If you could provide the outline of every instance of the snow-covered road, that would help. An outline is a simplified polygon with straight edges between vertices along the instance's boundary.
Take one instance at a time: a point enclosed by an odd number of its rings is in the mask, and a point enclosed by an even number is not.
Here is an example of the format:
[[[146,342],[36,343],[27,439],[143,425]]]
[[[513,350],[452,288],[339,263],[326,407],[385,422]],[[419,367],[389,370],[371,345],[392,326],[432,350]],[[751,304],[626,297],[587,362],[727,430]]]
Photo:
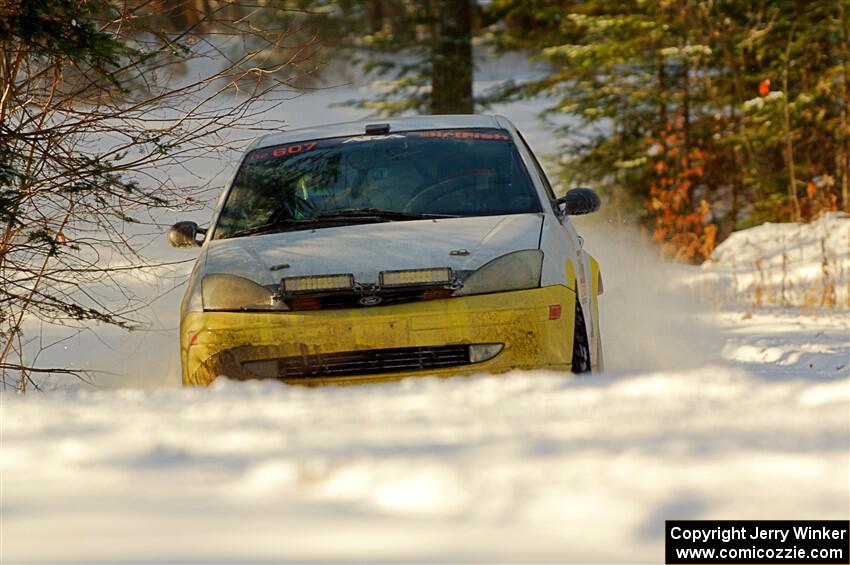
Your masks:
[[[312,389],[265,383],[218,382],[210,389],[60,391],[20,398],[7,394],[2,397],[2,562],[51,561],[247,561],[270,560],[660,562],[665,518],[848,518],[848,368],[850,323],[843,315],[808,317],[788,311],[760,312],[729,310],[711,316],[709,325],[719,329],[723,352],[713,363],[692,369],[642,371],[578,378],[544,372],[448,379],[425,378],[380,385]]]

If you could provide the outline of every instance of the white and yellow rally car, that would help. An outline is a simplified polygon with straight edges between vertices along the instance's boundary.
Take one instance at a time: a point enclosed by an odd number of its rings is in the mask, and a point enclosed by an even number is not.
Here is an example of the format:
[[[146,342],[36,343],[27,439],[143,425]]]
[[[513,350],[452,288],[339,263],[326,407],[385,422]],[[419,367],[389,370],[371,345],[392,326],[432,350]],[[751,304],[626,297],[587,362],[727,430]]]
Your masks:
[[[597,298],[603,291],[597,262],[586,252],[568,217],[598,210],[599,196],[587,189],[574,189],[557,199],[537,160],[517,129],[503,116],[461,116],[426,116],[334,125],[266,135],[252,144],[216,208],[211,226],[204,230],[192,222],[178,222],[168,233],[173,246],[202,246],[181,306],[180,340],[184,384],[206,385],[219,376],[240,379],[270,378],[308,385],[386,380],[419,375],[451,375],[539,368],[585,372],[603,367]]]

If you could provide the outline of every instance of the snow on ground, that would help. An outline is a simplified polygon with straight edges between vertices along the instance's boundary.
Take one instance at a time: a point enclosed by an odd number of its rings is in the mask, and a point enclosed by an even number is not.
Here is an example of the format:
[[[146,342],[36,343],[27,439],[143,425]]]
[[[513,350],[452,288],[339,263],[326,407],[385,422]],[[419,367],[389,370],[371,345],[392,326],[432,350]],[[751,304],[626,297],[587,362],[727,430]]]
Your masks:
[[[844,309],[850,308],[850,216],[841,212],[831,212],[809,224],[766,224],[734,233],[717,247],[711,259],[702,266],[706,276],[703,280],[708,296],[725,302],[740,302],[759,305],[838,306]]]
[[[543,372],[447,379],[428,378],[359,387],[311,389],[268,383],[217,382],[211,389],[76,391],[3,398],[3,562],[46,561],[229,561],[271,560],[659,562],[665,518],[846,518],[848,514],[848,323],[835,317],[802,317],[786,311],[754,314],[726,310],[713,319],[728,335],[721,359],[702,368],[625,373],[578,378]]]

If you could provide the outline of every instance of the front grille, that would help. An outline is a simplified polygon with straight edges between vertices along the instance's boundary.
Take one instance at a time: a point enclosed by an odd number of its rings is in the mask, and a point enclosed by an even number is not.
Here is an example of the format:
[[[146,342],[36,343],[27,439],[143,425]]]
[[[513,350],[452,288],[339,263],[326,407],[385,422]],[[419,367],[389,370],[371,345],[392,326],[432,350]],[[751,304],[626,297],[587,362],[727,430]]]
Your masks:
[[[431,287],[425,288],[417,287],[415,288],[389,289],[382,289],[371,294],[365,294],[353,292],[335,292],[323,294],[306,294],[286,298],[287,306],[292,310],[337,309],[359,308],[377,305],[381,306],[428,300],[449,298],[453,292],[453,288]],[[376,304],[364,305],[359,300],[365,296],[374,296],[381,299]]]
[[[243,368],[249,372],[261,377],[273,377],[291,379],[318,377],[335,377],[396,372],[404,372],[451,367],[470,364],[469,345],[449,345],[443,346],[377,349],[288,357],[259,361],[243,362]]]

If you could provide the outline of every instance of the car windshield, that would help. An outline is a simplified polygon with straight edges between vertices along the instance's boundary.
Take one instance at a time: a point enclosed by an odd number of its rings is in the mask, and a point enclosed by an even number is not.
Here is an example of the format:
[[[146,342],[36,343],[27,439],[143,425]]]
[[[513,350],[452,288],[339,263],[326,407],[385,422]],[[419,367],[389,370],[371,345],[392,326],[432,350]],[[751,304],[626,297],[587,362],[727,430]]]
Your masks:
[[[417,131],[304,141],[254,150],[248,154],[236,177],[219,219],[214,237],[223,238],[260,233],[380,221],[397,221],[427,218],[500,215],[541,212],[540,203],[508,132],[500,129],[477,128]]]

